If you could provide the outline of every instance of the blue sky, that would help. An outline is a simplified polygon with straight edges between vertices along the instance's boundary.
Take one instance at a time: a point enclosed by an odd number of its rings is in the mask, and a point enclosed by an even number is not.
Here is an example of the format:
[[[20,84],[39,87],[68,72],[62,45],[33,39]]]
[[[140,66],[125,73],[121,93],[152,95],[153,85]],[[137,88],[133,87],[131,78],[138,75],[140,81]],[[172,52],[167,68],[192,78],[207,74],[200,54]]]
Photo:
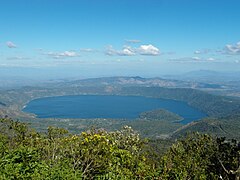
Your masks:
[[[55,71],[56,77],[73,76],[83,77],[121,75],[159,76],[163,74],[180,73],[203,69],[222,71],[240,71],[240,0],[203,0],[199,1],[187,0],[72,0],[2,0],[0,7],[0,68],[27,68],[31,70],[41,69],[50,74]]]

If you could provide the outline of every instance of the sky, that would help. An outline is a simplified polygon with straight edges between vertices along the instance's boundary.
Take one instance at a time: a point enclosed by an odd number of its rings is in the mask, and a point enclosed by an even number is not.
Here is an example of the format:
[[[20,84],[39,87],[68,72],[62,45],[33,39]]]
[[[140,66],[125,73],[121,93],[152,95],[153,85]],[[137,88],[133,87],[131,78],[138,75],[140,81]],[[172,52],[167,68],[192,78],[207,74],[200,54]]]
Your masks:
[[[24,0],[0,0],[0,70],[18,76],[22,75],[38,77],[48,76],[52,78],[75,77],[122,76],[144,76],[148,77],[182,73],[200,70],[228,71],[240,71],[240,0],[234,0],[139,0]]]

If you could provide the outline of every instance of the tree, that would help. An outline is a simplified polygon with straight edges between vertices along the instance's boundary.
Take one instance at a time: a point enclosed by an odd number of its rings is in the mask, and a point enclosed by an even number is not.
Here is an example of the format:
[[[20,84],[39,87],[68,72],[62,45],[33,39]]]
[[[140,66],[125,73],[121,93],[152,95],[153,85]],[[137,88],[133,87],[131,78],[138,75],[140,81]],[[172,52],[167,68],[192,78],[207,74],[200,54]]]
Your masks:
[[[216,152],[214,157],[212,158],[214,166],[211,167],[211,169],[215,171],[216,174],[219,174],[222,179],[240,180],[240,143],[235,140],[226,140],[226,138],[218,138],[216,139],[217,145],[217,152]]]
[[[168,151],[163,157],[161,163],[159,171],[159,176],[164,179],[217,179],[216,175],[211,173],[209,167],[211,164],[211,158],[216,151],[216,145],[214,141],[211,137],[212,136],[196,133],[190,134],[185,138],[179,141],[172,145],[172,146]]]

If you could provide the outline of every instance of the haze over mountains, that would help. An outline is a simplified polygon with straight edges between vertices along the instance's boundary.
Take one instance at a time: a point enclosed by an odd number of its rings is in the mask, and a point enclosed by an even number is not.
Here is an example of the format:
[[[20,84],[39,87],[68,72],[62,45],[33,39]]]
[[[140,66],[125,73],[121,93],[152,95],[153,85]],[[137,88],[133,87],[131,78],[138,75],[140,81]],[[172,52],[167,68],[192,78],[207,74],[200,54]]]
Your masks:
[[[59,76],[58,71],[54,71],[54,70],[49,73],[49,70],[25,68],[5,68],[0,71],[1,80],[0,81],[1,85],[0,90],[4,90],[24,87],[25,86],[46,86],[48,83],[52,86],[61,86],[61,83],[77,86],[77,84],[82,85],[94,86],[102,84],[103,85],[108,85],[112,86],[117,85],[125,85],[132,86],[130,85],[147,86],[165,87],[172,88],[192,88],[206,91],[212,93],[222,95],[226,95],[240,98],[240,82],[239,78],[240,76],[240,72],[226,72],[203,70],[197,71],[193,71],[177,75],[162,75],[159,77],[152,77],[146,78],[138,76],[126,76],[106,77],[94,78],[96,77],[88,78],[78,75],[77,71],[66,75]]]
[[[209,82],[207,83],[214,82],[225,82],[236,81],[240,81],[239,79],[240,75],[240,71],[232,72],[228,71],[230,72],[211,71],[209,70],[201,70],[197,71],[193,71],[176,76],[178,75],[173,76],[175,75],[171,75],[165,77],[171,77],[175,79],[192,81],[203,82]]]
[[[83,76],[81,72],[74,71],[70,72],[65,72],[62,74],[58,74],[62,69],[44,69],[38,68],[34,69],[30,68],[0,68],[0,74],[1,78],[0,80],[1,84],[1,88],[10,88],[26,86],[31,85],[38,85],[39,83],[50,82],[55,82],[70,81],[83,79],[96,78],[96,76],[87,75]],[[234,82],[239,83],[240,71],[236,72],[225,72],[219,71],[201,70],[198,71],[192,71],[185,73],[181,73],[176,75],[172,75],[160,74],[159,76],[151,77],[141,75],[142,79],[144,83],[150,83],[149,81],[145,82],[144,78],[150,78],[154,84],[153,79],[165,79],[165,80],[169,79],[169,81],[174,82],[174,80],[179,80],[191,82],[208,83],[217,83]],[[132,76],[130,75],[124,75],[121,77]],[[101,77],[106,77],[105,75]],[[97,76],[100,77],[102,76]]]

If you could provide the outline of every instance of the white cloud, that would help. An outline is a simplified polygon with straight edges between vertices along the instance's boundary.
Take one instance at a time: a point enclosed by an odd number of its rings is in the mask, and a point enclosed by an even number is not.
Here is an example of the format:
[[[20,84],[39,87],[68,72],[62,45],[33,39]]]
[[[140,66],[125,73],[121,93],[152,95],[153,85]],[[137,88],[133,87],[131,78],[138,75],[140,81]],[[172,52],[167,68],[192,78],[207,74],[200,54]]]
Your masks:
[[[215,62],[220,62],[218,59],[218,61],[214,58],[210,57],[211,58],[203,58],[199,57],[195,56],[197,57],[188,57],[178,58],[174,58],[168,59],[171,61],[183,63],[208,63]]]
[[[44,53],[47,55],[54,58],[58,59],[70,57],[77,57],[80,55],[78,54],[74,51],[65,51],[63,52],[58,53],[54,52],[52,52]]]
[[[234,45],[227,44],[225,47],[225,50],[227,54],[232,54],[233,55],[240,54],[240,42],[239,42]]]
[[[9,47],[7,48],[16,48],[17,47],[13,42],[9,41],[7,43],[6,41],[6,45]]]
[[[108,46],[110,47],[107,47],[105,54],[107,55],[114,56],[112,55],[127,56],[131,56],[135,55],[135,51],[132,47],[128,46],[124,46],[122,50],[115,50],[112,46]]]
[[[62,53],[59,53],[60,56],[69,57],[74,57],[78,56],[76,52],[72,51],[66,51]]]
[[[210,57],[208,58],[192,57],[192,60],[199,61],[203,61],[201,62],[208,61],[215,61],[215,58]]]
[[[198,50],[194,51],[194,54],[208,54],[213,50],[209,49],[201,49],[203,50]]]
[[[141,45],[138,49],[139,54],[144,55],[150,55],[155,56],[160,54],[160,50],[156,47],[150,44],[148,45]]]
[[[130,47],[124,47],[120,53],[121,55],[130,56],[135,55],[134,49],[133,49]]]
[[[152,46],[154,45],[148,44],[150,45],[142,45],[138,48],[136,48],[129,46],[123,46],[123,47],[121,50],[117,50],[115,49],[111,46],[107,47],[105,53],[107,55],[112,56],[116,55],[121,56],[129,56],[138,55],[155,56],[160,55],[160,50],[156,47]]]
[[[124,41],[127,43],[140,43],[142,41],[135,39],[129,39]]]
[[[211,58],[207,58],[207,61],[215,61],[215,58],[209,57]]]
[[[235,63],[239,64],[240,62],[239,60],[235,60]]]
[[[201,52],[197,50],[197,51],[194,52],[194,54],[201,54]]]
[[[105,54],[111,56],[118,54],[117,53],[116,54],[117,50],[113,49],[112,45],[108,45],[110,46],[106,47]]]
[[[192,57],[192,60],[200,61],[202,59],[199,57]]]

